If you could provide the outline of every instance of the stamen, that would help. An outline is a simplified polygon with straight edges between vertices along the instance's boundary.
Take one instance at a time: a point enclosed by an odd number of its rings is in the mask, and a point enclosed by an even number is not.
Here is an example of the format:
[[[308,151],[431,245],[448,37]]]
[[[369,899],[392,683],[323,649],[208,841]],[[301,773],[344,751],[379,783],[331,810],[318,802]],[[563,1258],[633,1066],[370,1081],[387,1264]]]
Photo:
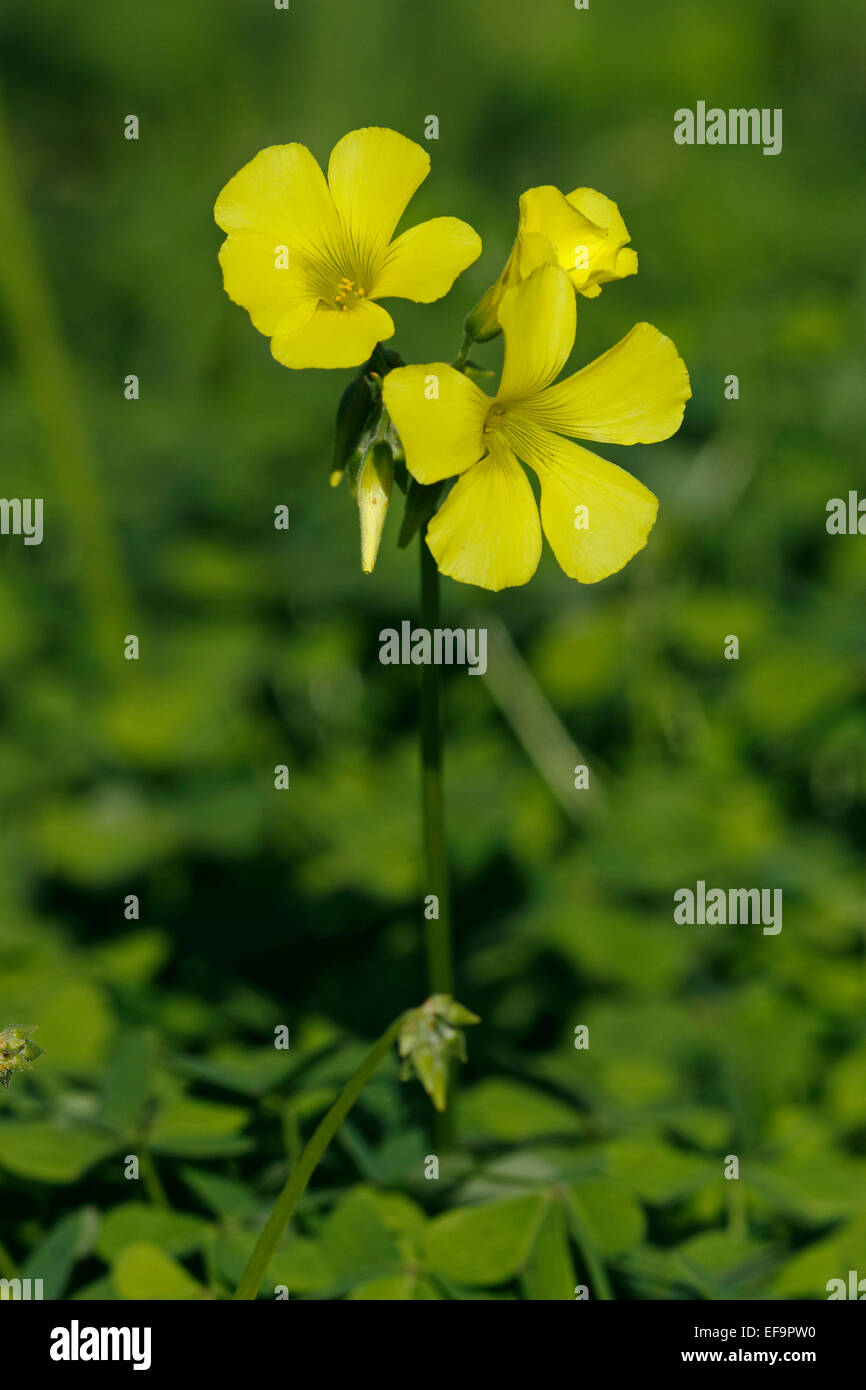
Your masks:
[[[339,308],[345,311],[353,307],[358,301],[366,296],[366,290],[348,276],[344,274],[338,281],[330,301],[335,308]]]

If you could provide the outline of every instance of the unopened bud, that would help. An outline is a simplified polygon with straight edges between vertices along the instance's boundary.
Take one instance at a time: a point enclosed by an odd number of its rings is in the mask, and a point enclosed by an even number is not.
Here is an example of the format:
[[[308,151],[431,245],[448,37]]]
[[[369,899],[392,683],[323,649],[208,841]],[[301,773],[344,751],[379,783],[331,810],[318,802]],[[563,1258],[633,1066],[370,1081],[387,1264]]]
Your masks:
[[[374,569],[390,497],[393,479],[393,461],[390,446],[381,439],[368,450],[358,471],[355,492],[360,514],[362,570],[369,575]]]
[[[448,995],[438,994],[432,996],[421,1006],[408,1014],[401,1030],[398,1044],[400,1056],[403,1060],[402,1074],[404,1079],[413,1074],[420,1080],[437,1110],[442,1111],[446,1108],[448,1078],[452,1060],[466,1061],[465,1041],[463,1033],[456,1025],[478,1024],[479,1018]]]

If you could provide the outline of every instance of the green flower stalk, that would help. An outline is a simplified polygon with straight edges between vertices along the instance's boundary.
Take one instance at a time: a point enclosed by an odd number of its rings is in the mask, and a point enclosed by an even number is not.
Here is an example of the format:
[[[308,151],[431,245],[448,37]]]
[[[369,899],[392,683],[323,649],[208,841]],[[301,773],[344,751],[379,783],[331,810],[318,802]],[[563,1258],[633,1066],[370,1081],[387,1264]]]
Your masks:
[[[414,1072],[421,1080],[438,1110],[444,1109],[449,1063],[454,1056],[465,1058],[462,1035],[454,1025],[476,1023],[480,1019],[445,994],[430,997],[421,1007],[399,1015],[374,1045],[312,1135],[275,1204],[254,1249],[234,1295],[235,1300],[248,1301],[256,1298],[267,1268],[302,1195],[331,1141],[366,1085],[396,1041],[402,1059],[404,1078]]]

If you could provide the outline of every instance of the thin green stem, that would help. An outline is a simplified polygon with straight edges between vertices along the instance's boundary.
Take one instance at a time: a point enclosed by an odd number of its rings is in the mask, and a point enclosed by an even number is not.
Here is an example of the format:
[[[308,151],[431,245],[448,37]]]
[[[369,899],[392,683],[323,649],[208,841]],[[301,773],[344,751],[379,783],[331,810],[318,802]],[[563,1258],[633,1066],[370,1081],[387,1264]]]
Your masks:
[[[470,349],[474,341],[474,339],[471,334],[465,334],[458,356],[453,363],[454,368],[460,372],[464,371]]]
[[[454,978],[451,943],[450,898],[445,830],[442,764],[441,693],[441,668],[432,663],[421,666],[420,723],[422,778],[422,811],[426,882],[426,896],[435,895],[438,903],[438,916],[426,918],[426,944],[430,993],[454,994]],[[421,626],[430,632],[439,626],[439,572],[422,530],[420,538],[421,558]]]
[[[285,1229],[319,1162],[344,1119],[397,1038],[407,1015],[402,1013],[382,1035],[350,1079],[311,1137],[275,1204],[254,1249],[234,1295],[235,1300],[255,1300],[267,1267],[274,1254]]]
[[[421,666],[420,717],[422,818],[425,866],[425,896],[436,895],[437,915],[425,917],[428,985],[431,994],[454,992],[454,971],[452,955],[450,893],[445,825],[442,758],[441,669],[432,663]],[[421,626],[430,633],[439,626],[440,604],[438,567],[426,543],[426,525],[420,528],[421,572]],[[453,1148],[456,1142],[456,1066],[449,1068],[448,1088],[450,1101],[447,1111],[437,1113],[434,1121],[435,1141],[439,1149]]]

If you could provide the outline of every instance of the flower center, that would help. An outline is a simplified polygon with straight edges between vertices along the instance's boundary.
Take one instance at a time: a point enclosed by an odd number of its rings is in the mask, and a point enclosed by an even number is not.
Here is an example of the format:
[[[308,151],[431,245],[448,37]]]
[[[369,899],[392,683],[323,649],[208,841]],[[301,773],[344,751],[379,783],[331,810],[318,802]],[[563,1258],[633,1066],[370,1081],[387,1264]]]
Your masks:
[[[505,406],[495,401],[489,406],[484,426],[484,433],[494,433],[499,431],[503,424],[506,411]]]
[[[352,280],[344,276],[340,280],[330,300],[332,306],[337,310],[347,311],[365,297],[366,291]]]

